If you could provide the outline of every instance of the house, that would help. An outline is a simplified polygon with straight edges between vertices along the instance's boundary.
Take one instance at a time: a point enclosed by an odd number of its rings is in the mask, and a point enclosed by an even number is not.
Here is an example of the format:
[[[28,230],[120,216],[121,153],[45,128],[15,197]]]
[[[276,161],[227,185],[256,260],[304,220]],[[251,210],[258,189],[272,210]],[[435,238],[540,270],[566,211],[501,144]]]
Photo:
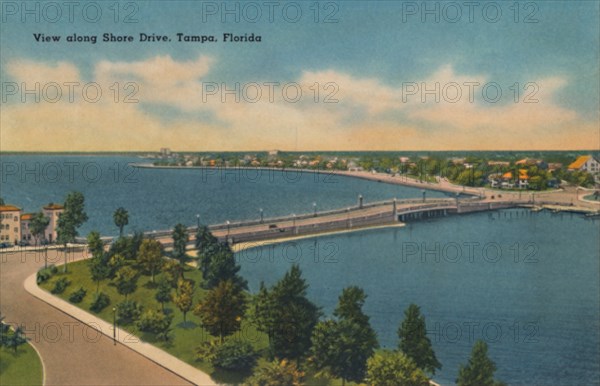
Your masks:
[[[564,166],[563,165],[562,163],[548,163],[548,171],[552,172],[560,169]]]
[[[20,221],[21,213],[21,209],[13,205],[0,205],[0,243],[8,243],[17,244],[21,238],[21,226]]]
[[[585,155],[579,157],[572,163],[568,166],[568,171],[586,171],[592,174],[600,173],[600,161],[596,157],[589,155]]]
[[[21,232],[21,236],[20,240],[25,241],[29,243],[34,237],[31,233],[29,227],[30,221],[33,217],[33,213],[24,213],[26,214],[21,214],[20,219]]]
[[[539,168],[544,169],[544,170],[548,168],[548,164],[545,161],[537,159],[527,158],[525,158],[515,162],[515,165],[520,166],[536,166]]]
[[[527,189],[529,186],[529,178],[528,173],[526,169],[519,169],[519,174],[517,182],[518,187],[521,189]]]
[[[502,174],[500,173],[493,173],[495,174],[491,174],[488,176],[488,180],[490,184],[491,188],[496,188],[501,187],[502,179]]]
[[[513,175],[513,173],[511,172],[507,172],[503,174],[501,180],[501,188],[511,189],[514,188]]]
[[[596,156],[588,155],[578,157],[573,163],[568,166],[568,171],[585,171],[593,175],[596,184],[600,184],[600,159]]]

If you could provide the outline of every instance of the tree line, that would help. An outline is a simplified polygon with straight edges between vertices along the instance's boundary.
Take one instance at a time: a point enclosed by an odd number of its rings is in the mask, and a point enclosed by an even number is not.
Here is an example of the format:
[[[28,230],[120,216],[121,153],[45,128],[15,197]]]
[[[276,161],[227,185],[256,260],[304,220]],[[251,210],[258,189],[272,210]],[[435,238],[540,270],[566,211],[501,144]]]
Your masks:
[[[212,338],[195,348],[198,358],[224,370],[253,373],[245,382],[250,385],[302,385],[307,370],[319,376],[341,379],[344,386],[347,382],[366,383],[370,385],[395,385],[420,386],[429,385],[429,377],[442,367],[427,335],[425,318],[417,304],[409,305],[397,330],[398,345],[396,350],[380,350],[376,333],[370,324],[370,318],[362,311],[368,295],[359,286],[343,288],[332,316],[324,318],[322,310],[307,297],[308,286],[298,265],[292,265],[282,278],[269,288],[262,282],[256,296],[249,295],[247,281],[239,274],[240,268],[228,243],[219,241],[204,224],[196,229],[194,246],[197,251],[197,266],[203,279],[200,284],[184,277],[190,260],[186,251],[189,240],[188,229],[182,224],[177,224],[171,233],[173,248],[168,255],[160,242],[137,233],[132,236],[123,236],[123,228],[129,223],[128,211],[119,207],[112,216],[121,236],[106,249],[98,231],[87,235],[88,248],[92,257],[88,260],[89,276],[97,286],[90,308],[93,312],[99,312],[111,303],[107,295],[100,290],[102,282],[109,280],[124,299],[116,306],[120,324],[134,324],[140,331],[154,334],[157,338],[167,341],[171,339],[173,314],[165,311],[165,303],[172,302],[182,314],[185,323],[188,313],[192,312]],[[494,380],[495,364],[488,356],[486,342],[476,341],[468,364],[461,366],[456,382],[460,386],[496,386],[502,384]],[[59,220],[59,241],[74,242],[78,227],[87,219],[82,193],[72,193],[67,196],[64,211]],[[260,355],[249,342],[231,338],[240,329],[244,320],[251,322],[268,337],[268,350],[262,355],[271,361],[257,365]],[[157,307],[146,309],[127,297],[136,291],[140,274],[148,275],[154,288]],[[194,305],[194,293],[198,285],[207,293]],[[82,287],[75,299],[80,301],[85,295]],[[160,280],[154,280],[160,273]]]

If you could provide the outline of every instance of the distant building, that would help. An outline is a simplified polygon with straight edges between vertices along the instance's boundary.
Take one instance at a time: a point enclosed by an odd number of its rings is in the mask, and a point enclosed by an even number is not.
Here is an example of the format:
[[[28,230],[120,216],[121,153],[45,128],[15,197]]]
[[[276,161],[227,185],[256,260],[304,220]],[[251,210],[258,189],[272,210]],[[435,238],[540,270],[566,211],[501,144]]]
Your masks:
[[[568,170],[575,171],[586,171],[593,174],[600,172],[600,161],[594,157],[590,155],[585,155],[579,157],[572,163],[568,166]]]
[[[21,234],[20,240],[25,241],[29,243],[34,238],[29,229],[30,221],[33,217],[33,213],[24,213],[26,214],[21,214],[20,218]]]
[[[596,184],[600,184],[600,160],[596,156],[588,155],[578,157],[573,163],[568,166],[568,171],[585,171],[593,175]]]
[[[529,178],[527,170],[523,169],[519,169],[519,176],[517,182],[518,187],[521,189],[528,189],[529,187]]]
[[[0,208],[0,243],[10,243],[17,244],[21,238],[21,226],[20,221],[21,213],[21,209],[12,205],[2,205]]]

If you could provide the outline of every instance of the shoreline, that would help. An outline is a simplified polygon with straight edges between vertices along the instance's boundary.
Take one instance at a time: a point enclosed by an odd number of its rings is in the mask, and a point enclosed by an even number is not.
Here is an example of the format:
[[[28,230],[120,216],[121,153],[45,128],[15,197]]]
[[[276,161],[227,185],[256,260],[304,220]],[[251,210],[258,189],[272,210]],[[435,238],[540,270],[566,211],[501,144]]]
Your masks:
[[[242,166],[226,167],[196,166],[155,165],[148,163],[130,163],[129,165],[136,168],[147,169],[165,169],[188,170],[213,170],[217,171],[222,170],[233,171],[259,171],[289,173],[305,173],[347,177],[360,179],[382,183],[405,186],[449,193],[457,193],[474,196],[480,196],[482,188],[467,187],[451,184],[444,186],[439,183],[422,182],[407,176],[398,175],[398,177],[387,174],[364,171],[323,170],[316,169],[296,168],[256,167],[246,167]]]

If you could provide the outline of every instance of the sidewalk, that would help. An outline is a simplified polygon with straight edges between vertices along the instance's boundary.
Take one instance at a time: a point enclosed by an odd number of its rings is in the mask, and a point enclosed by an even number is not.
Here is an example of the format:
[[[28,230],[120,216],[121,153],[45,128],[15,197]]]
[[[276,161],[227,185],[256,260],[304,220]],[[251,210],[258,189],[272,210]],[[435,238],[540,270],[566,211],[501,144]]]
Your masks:
[[[116,336],[119,343],[129,348],[168,370],[178,375],[192,383],[201,386],[208,386],[219,385],[211,379],[209,375],[199,370],[177,358],[148,343],[142,342],[139,338],[124,330],[117,327]],[[98,331],[111,339],[113,336],[113,326],[101,319],[39,288],[36,282],[36,273],[26,279],[24,283],[25,290],[34,296],[43,301]]]

